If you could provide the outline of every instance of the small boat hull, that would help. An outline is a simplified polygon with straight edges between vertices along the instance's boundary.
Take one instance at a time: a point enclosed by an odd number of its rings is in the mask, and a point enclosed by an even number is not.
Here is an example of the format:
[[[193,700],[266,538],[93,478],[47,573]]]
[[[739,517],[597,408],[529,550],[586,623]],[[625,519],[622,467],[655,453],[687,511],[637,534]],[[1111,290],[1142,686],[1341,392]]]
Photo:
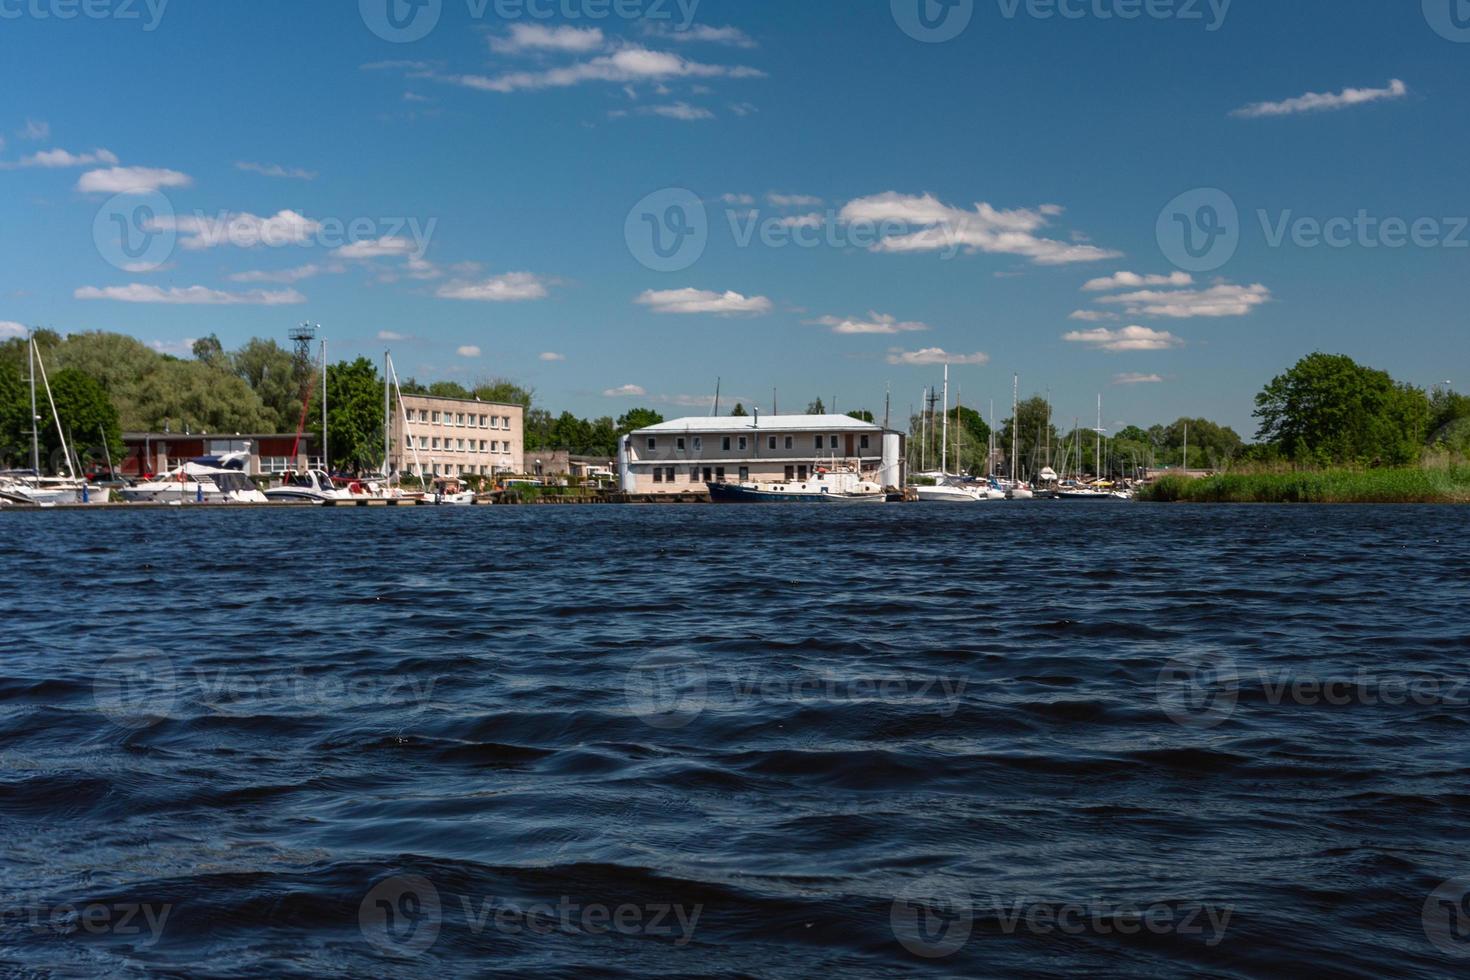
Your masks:
[[[792,492],[757,489],[736,484],[707,483],[712,502],[720,503],[808,503],[831,504],[883,503],[887,500],[887,493],[867,494],[852,494],[809,492]]]

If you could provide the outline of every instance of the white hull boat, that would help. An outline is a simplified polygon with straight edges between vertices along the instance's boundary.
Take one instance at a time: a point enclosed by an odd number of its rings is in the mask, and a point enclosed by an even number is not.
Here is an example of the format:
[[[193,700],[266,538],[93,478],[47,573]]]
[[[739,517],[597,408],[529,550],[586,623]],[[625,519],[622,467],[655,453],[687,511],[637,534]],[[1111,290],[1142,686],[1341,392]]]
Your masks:
[[[198,503],[224,504],[245,503],[269,503],[268,499],[243,471],[249,452],[238,452],[219,457],[201,457],[151,481],[121,490],[124,501],[177,504]]]

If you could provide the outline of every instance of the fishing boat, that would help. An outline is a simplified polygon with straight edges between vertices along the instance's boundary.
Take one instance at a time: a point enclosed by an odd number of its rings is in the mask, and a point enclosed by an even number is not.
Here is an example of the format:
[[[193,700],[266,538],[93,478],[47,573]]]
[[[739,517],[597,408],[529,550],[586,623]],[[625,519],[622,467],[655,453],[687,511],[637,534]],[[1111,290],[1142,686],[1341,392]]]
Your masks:
[[[248,449],[243,451],[214,456],[198,457],[153,480],[120,490],[125,501],[159,503],[268,503],[269,499],[244,472],[250,456]]]
[[[812,478],[763,483],[757,482],[726,483],[710,482],[706,484],[712,501],[718,503],[884,503],[888,496],[882,487],[864,479],[859,473],[844,467],[829,468],[818,466]]]

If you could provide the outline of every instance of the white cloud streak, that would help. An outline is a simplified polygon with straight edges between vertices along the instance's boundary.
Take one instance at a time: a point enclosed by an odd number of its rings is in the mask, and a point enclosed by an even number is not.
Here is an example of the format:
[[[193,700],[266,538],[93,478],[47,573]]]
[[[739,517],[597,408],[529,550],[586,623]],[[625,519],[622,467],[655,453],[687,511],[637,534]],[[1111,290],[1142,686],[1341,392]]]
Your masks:
[[[509,35],[491,37],[489,43],[494,52],[502,54],[518,54],[526,52],[554,52],[587,53],[602,49],[606,41],[603,32],[597,28],[579,28],[568,26],[548,26],[531,23],[517,23],[512,25]]]
[[[235,165],[238,170],[256,173],[263,176],[285,179],[314,180],[319,176],[318,172],[306,170],[301,168],[287,167],[277,164],[266,164],[251,162],[237,162]]]
[[[648,290],[638,296],[635,302],[648,307],[651,312],[658,314],[711,314],[724,316],[742,314],[763,314],[771,312],[773,303],[764,296],[747,297],[732,291],[720,292],[687,288],[661,291]]]
[[[907,332],[925,331],[930,329],[927,324],[915,321],[899,321],[894,316],[870,311],[865,318],[853,317],[840,317],[829,315],[808,322],[809,324],[829,327],[833,333],[845,335],[889,335]]]
[[[1207,289],[1168,291],[1145,290],[1098,298],[1097,303],[1123,305],[1130,316],[1140,315],[1180,319],[1232,317],[1249,315],[1254,309],[1269,302],[1272,298],[1270,290],[1262,284],[1247,286],[1225,283],[1220,283]]]
[[[1069,332],[1063,336],[1063,340],[1073,343],[1083,343],[1098,349],[1113,352],[1158,351],[1181,346],[1183,341],[1171,333],[1136,325],[1114,330],[1103,328]]]
[[[492,76],[467,74],[439,76],[440,80],[478,90],[503,93],[575,86],[586,82],[631,83],[664,81],[676,78],[747,78],[764,77],[764,72],[749,67],[705,64],[688,60],[674,54],[637,47],[628,47],[609,54],[567,66],[538,71],[521,71]]]
[[[1133,289],[1164,286],[1186,287],[1194,284],[1192,276],[1184,272],[1176,272],[1165,275],[1142,275],[1126,271],[1121,271],[1109,276],[1090,280],[1083,287],[1083,291],[1109,291],[1114,289],[1129,288]]]
[[[467,301],[490,302],[516,302],[542,299],[548,295],[547,282],[531,272],[513,272],[477,281],[455,281],[447,283],[440,287],[436,294],[440,298]]]
[[[1164,379],[1159,374],[1125,373],[1121,373],[1114,376],[1113,385],[1129,385],[1163,383]]]
[[[1334,111],[1381,101],[1403,99],[1410,92],[1405,82],[1393,78],[1385,89],[1348,88],[1336,93],[1308,93],[1298,97],[1276,102],[1259,102],[1234,110],[1231,115],[1238,118],[1256,118],[1285,116],[1311,112]]]
[[[192,185],[193,179],[184,173],[168,169],[137,167],[113,167],[86,172],[79,180],[76,189],[82,193],[113,194],[148,194],[167,188],[187,187]]]
[[[165,288],[135,283],[124,286],[104,287],[81,287],[74,291],[74,298],[81,300],[107,300],[130,303],[180,305],[257,305],[268,306],[300,304],[306,302],[306,297],[295,290],[271,291],[258,290],[236,293],[221,291],[199,286]]]
[[[989,355],[979,352],[971,354],[951,354],[938,347],[913,351],[891,350],[887,357],[887,363],[894,365],[914,366],[951,365],[983,365],[989,362]]]

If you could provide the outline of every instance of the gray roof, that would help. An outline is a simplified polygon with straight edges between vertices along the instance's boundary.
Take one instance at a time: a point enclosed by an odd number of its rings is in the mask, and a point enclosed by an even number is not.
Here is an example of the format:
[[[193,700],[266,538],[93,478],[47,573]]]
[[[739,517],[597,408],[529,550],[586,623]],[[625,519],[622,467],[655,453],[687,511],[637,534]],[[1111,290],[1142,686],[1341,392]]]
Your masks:
[[[881,425],[866,422],[844,415],[827,414],[823,415],[731,416],[695,416],[669,420],[631,433],[638,436],[665,434],[747,432],[767,430],[774,431],[848,432],[877,433],[884,431]]]

